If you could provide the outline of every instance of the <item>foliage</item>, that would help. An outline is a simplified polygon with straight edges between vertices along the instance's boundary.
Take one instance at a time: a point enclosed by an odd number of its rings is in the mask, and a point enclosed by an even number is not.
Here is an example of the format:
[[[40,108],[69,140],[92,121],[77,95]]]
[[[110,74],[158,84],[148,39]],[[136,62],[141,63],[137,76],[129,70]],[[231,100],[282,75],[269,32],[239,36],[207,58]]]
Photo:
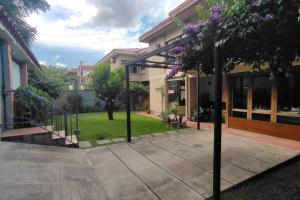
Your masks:
[[[83,99],[82,95],[78,92],[79,93],[73,92],[69,92],[67,96],[67,100],[68,104],[67,105],[68,107],[66,108],[69,112],[76,113],[76,103],[78,107],[78,109],[79,112],[83,112],[84,107],[83,104]]]
[[[253,71],[261,71],[263,66],[269,65],[269,69],[270,77],[273,78],[280,73],[285,73],[289,75],[289,68],[297,55],[299,55],[300,49],[300,42],[299,38],[300,32],[299,14],[300,3],[296,0],[285,1],[279,0],[214,0],[208,0],[209,9],[207,10],[200,6],[197,9],[201,20],[195,25],[190,24],[184,27],[184,32],[191,37],[192,41],[184,47],[178,47],[173,50],[177,55],[177,59],[168,77],[171,77],[180,71],[186,71],[200,67],[201,71],[207,74],[214,74],[214,47],[218,48],[222,55],[224,62],[224,72],[230,72],[238,64],[247,64],[252,67]]]
[[[138,103],[142,102],[149,97],[149,86],[144,85],[139,83],[133,82],[131,82],[130,85],[130,94],[132,101],[133,105],[133,109],[135,109],[135,107]]]
[[[99,97],[104,100],[111,99],[109,100],[114,100],[116,99],[118,95],[122,95],[122,93],[124,93],[125,67],[121,67],[115,70],[111,70],[109,63],[104,63],[106,64],[101,64],[95,67],[92,72],[91,81],[91,86]]]
[[[159,93],[161,96],[161,108],[163,114],[164,111],[164,99],[166,94],[165,93],[165,88],[166,87],[162,86],[158,88],[155,88],[155,91]]]
[[[29,16],[29,15],[33,13],[46,12],[50,7],[46,0],[0,0],[0,4],[8,14],[8,15],[15,23],[23,38],[27,44],[29,44],[35,39],[37,32],[36,28],[32,27],[31,25],[26,22],[25,18]]]
[[[213,107],[210,107],[206,108],[200,107],[199,110],[199,115],[200,121],[213,121],[213,111],[214,111]],[[192,121],[198,121],[198,117],[197,113],[198,111],[196,108],[193,112],[192,117]]]
[[[42,66],[42,69],[35,69],[31,74],[30,72],[29,77],[30,85],[31,85],[44,91],[48,93],[51,97],[55,99],[56,98],[62,93],[68,90],[69,83],[75,79],[77,79],[77,77],[76,73],[66,68],[62,67],[52,67]]]
[[[163,122],[167,122],[170,114],[172,113],[169,111],[165,112],[161,112],[160,117],[161,118]]]
[[[50,95],[46,92],[45,92],[42,90],[33,86],[28,86],[24,87],[19,87],[16,92],[22,92],[28,90],[41,97],[45,99],[45,100],[52,101],[54,100],[49,96]]]
[[[30,120],[34,120],[39,123],[43,125],[47,121],[49,116],[49,112],[46,104],[40,101],[35,101],[33,104],[32,101],[27,101],[23,98],[31,98],[33,97],[28,97],[25,92],[26,91],[30,91],[46,100],[51,102],[52,98],[45,92],[37,88],[31,86],[28,86],[24,87],[20,87],[15,91],[14,96],[14,114],[15,112],[14,118],[15,128],[20,128],[29,127],[33,126],[29,123],[28,119],[28,111],[30,114]],[[43,112],[40,111],[42,110]]]
[[[178,109],[179,104],[177,102],[174,107],[170,110],[172,114],[173,114],[177,115],[179,112],[179,107]]]

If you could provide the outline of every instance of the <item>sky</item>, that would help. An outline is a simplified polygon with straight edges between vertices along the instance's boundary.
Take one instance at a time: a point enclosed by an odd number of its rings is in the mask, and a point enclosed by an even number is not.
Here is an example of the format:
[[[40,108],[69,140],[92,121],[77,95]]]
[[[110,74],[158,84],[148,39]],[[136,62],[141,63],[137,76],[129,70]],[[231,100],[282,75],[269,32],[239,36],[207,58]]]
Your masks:
[[[37,28],[38,33],[36,41],[31,46],[33,52],[41,64],[68,67],[72,68],[77,66],[81,63],[93,65],[114,48],[139,48],[146,47],[148,44],[138,43],[139,36],[169,16],[167,14],[185,0],[75,0],[47,0],[51,7],[51,9],[45,13],[37,13],[28,17],[27,22],[31,25]]]

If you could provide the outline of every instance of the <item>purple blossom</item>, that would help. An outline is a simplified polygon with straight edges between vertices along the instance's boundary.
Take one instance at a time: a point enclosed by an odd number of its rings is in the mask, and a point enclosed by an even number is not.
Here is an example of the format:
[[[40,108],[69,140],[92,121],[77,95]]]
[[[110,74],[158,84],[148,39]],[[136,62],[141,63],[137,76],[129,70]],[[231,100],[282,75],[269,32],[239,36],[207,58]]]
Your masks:
[[[167,76],[167,78],[171,78],[175,76],[182,68],[180,64],[178,63],[176,64],[175,64],[171,66],[171,70]]]
[[[173,51],[174,54],[180,54],[185,52],[186,50],[186,48],[181,46],[178,46],[174,48]]]
[[[197,32],[195,28],[194,29],[194,25],[190,24],[189,24],[184,27],[184,31],[189,34],[196,34]]]
[[[222,15],[222,11],[223,7],[219,4],[214,4],[211,8],[211,13],[209,17],[209,21],[213,22],[214,23],[218,23],[221,19]]]
[[[267,13],[263,19],[265,22],[270,22],[274,19],[274,15],[270,13],[268,13],[268,15]]]
[[[257,7],[260,6],[261,2],[260,0],[253,0],[252,3],[252,5]]]
[[[258,18],[261,16],[256,12],[254,12],[253,14],[252,12],[252,16]]]
[[[203,28],[205,24],[203,21],[200,21],[196,24],[189,24],[184,27],[184,32],[188,34],[193,35],[197,34],[200,29],[201,31],[201,28]]]

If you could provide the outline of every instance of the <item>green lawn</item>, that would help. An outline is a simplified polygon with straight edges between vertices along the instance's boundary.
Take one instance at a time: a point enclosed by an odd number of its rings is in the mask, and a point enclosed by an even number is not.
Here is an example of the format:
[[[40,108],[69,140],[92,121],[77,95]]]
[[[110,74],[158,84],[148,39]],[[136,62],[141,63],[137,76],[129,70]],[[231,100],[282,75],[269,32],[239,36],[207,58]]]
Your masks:
[[[109,121],[106,112],[102,112],[100,113],[84,113],[79,115],[79,126],[80,132],[79,141],[89,141],[93,146],[97,146],[96,141],[104,139],[121,138],[119,137],[126,138],[126,112],[114,112],[114,121]],[[173,130],[174,129],[170,128],[165,124],[162,121],[142,116],[135,113],[131,113],[132,127],[132,136],[136,136],[141,135],[153,133],[162,132]]]

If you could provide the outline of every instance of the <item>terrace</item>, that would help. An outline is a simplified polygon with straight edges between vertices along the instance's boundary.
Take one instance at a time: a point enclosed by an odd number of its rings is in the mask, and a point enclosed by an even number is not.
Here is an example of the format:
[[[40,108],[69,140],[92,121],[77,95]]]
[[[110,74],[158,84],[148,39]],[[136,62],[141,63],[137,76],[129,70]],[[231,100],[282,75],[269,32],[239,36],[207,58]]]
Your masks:
[[[73,149],[25,144],[9,143],[1,142],[0,147],[0,178],[0,199],[34,199],[160,199],[203,199],[211,197],[213,176],[212,171],[212,163],[213,135],[210,131],[189,129],[185,129],[178,132],[169,132],[162,136],[138,140],[131,143],[121,143],[89,149]],[[222,143],[221,189],[225,190],[240,183],[265,171],[298,155],[299,151],[294,149],[281,147],[224,133]],[[271,140],[273,138],[265,135]]]

